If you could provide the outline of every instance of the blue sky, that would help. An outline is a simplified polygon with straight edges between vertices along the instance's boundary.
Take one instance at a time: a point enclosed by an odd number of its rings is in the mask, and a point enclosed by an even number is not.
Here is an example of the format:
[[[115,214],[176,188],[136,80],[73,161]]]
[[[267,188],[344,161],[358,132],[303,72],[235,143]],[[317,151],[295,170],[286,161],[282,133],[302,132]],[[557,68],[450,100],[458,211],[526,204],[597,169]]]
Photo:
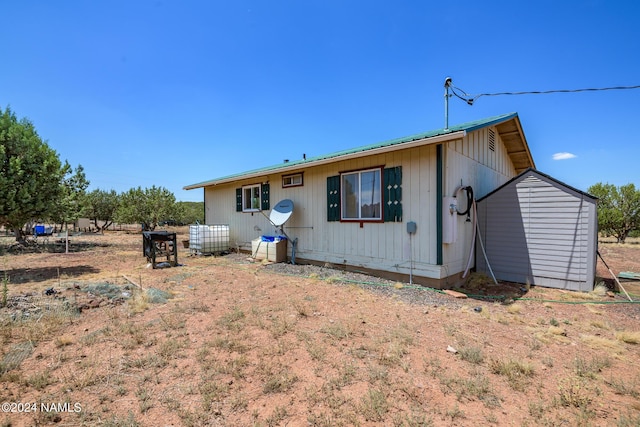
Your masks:
[[[182,191],[185,185],[282,162],[327,153],[444,127],[444,78],[451,76],[455,85],[470,94],[640,85],[640,2],[632,1],[425,1],[325,0],[219,1],[194,0],[22,1],[3,3],[0,30],[0,108],[10,106],[17,116],[31,119],[43,139],[74,167],[81,163],[93,188],[122,192],[134,187],[164,186],[182,201],[203,201],[203,190]],[[636,127],[640,121],[640,89],[563,94],[481,97],[472,107],[453,97],[449,104],[450,125],[517,111],[538,169],[583,191],[596,182],[640,185],[640,143]],[[570,153],[562,159],[553,160],[556,153]]]

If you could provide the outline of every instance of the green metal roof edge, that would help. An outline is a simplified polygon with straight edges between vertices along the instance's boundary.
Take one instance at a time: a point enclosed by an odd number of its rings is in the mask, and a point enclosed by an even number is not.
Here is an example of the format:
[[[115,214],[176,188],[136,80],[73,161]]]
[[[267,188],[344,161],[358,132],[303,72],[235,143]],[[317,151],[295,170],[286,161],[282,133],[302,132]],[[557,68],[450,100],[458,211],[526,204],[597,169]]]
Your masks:
[[[299,160],[291,161],[229,175],[185,186],[183,189],[190,189],[201,188],[209,185],[213,185],[217,182],[222,181],[228,181],[235,178],[240,179],[245,176],[276,171],[283,168],[290,168],[299,165],[313,165],[314,162],[372,150],[391,146],[462,131],[470,132],[510,120],[519,116],[516,112],[501,115],[469,122],[444,128],[438,129],[385,141],[317,156]]]

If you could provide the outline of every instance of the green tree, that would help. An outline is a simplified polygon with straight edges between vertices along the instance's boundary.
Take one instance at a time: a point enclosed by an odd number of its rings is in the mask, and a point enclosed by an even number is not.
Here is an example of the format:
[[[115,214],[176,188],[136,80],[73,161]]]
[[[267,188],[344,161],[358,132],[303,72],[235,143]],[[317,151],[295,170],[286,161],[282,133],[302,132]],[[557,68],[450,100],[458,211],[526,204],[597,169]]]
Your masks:
[[[0,223],[13,230],[17,241],[24,241],[24,225],[31,220],[41,218],[48,218],[54,209],[56,201],[60,196],[62,179],[65,173],[56,151],[50,148],[46,142],[42,140],[36,131],[34,125],[26,118],[18,119],[8,106],[4,111],[0,111]]]
[[[86,208],[85,213],[89,219],[93,221],[96,229],[103,233],[113,222],[120,202],[120,197],[115,190],[106,191],[99,189],[97,189],[90,192],[86,198]]]
[[[178,206],[182,207],[182,214],[175,218],[179,223],[186,224],[193,224],[197,222],[201,224],[205,224],[204,213],[204,202],[177,202]]]
[[[588,192],[599,199],[597,205],[599,230],[604,233],[616,237],[618,243],[624,243],[629,234],[634,230],[640,228],[640,191],[636,190],[635,185],[630,183],[619,187],[609,184],[597,183],[589,188]]]
[[[79,164],[74,173],[67,161],[62,168],[65,174],[61,184],[60,196],[57,200],[50,218],[56,223],[60,224],[60,228],[66,227],[68,223],[74,223],[83,215],[86,207],[86,190],[90,183],[86,178],[83,167]]]
[[[179,212],[179,208],[176,204],[175,197],[170,191],[163,187],[152,186],[151,188],[141,189],[141,187],[131,189],[120,196],[120,204],[116,212],[115,218],[118,223],[137,223],[141,224],[143,231],[154,230],[162,219],[175,218]]]

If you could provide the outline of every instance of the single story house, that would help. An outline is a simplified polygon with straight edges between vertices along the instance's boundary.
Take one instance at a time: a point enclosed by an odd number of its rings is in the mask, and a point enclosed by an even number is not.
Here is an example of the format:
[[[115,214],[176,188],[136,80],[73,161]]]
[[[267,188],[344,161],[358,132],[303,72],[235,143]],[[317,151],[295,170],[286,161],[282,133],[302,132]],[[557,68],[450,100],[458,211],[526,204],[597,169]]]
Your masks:
[[[528,169],[477,201],[478,223],[486,254],[486,260],[478,249],[476,253],[476,270],[492,274],[499,280],[556,288],[580,291],[592,291],[596,276],[596,262],[598,238],[597,198],[572,187],[534,169]]]
[[[467,210],[467,199],[463,195],[471,190],[476,198],[484,196],[527,169],[535,166],[517,113],[511,113],[370,145],[284,163],[188,185],[185,190],[204,188],[205,220],[206,224],[229,224],[230,245],[246,252],[251,251],[251,241],[263,234],[273,234],[275,230],[268,217],[271,209],[279,200],[290,199],[295,209],[283,228],[295,245],[288,245],[288,256],[294,255],[297,263],[329,264],[333,266],[436,287],[448,287],[457,283],[468,262],[473,236],[472,223],[458,213]]]

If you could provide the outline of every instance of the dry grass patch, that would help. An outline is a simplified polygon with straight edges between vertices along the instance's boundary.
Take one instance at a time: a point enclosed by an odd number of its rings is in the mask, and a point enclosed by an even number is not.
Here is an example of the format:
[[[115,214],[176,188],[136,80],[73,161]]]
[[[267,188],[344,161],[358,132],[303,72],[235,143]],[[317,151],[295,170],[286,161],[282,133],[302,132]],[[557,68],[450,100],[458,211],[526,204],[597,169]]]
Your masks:
[[[341,322],[330,321],[329,323],[321,328],[320,331],[333,339],[338,341],[346,339],[353,335],[352,329],[347,325]]]
[[[523,305],[516,303],[512,304],[511,304],[507,307],[506,311],[511,314],[521,314],[524,307],[523,306]]]
[[[230,375],[237,379],[246,378],[245,370],[250,364],[248,359],[245,355],[241,355],[241,356],[229,359],[219,364],[219,372],[221,373]]]
[[[203,377],[198,387],[199,393],[200,391],[202,408],[205,412],[211,411],[214,406],[218,405],[229,396],[229,384],[225,382],[220,381],[215,378]]]
[[[566,336],[567,334],[566,329],[562,327],[553,325],[551,325],[547,330],[547,334],[554,336]]]
[[[55,341],[55,346],[59,348],[71,345],[74,343],[74,338],[68,335],[62,335],[55,338],[54,343]]]
[[[490,369],[492,373],[506,377],[510,386],[517,391],[525,391],[526,387],[529,383],[529,379],[535,375],[535,370],[533,365],[527,362],[523,362],[515,360],[504,360],[494,359],[490,361]]]
[[[211,341],[210,344],[213,347],[230,352],[243,353],[247,352],[250,348],[250,345],[246,344],[242,339],[238,337],[222,336],[218,336]]]
[[[359,409],[357,403],[340,391],[325,383],[319,388],[311,387],[305,388],[305,396],[309,404],[310,412],[307,417],[308,425],[313,426],[331,427],[337,425],[356,425],[360,424],[354,409]]]
[[[315,337],[305,332],[299,331],[297,334],[298,340],[304,343],[306,349],[308,353],[312,360],[320,362],[325,360],[325,356],[327,351],[325,347],[322,343],[316,342]]]
[[[588,359],[581,356],[577,356],[574,360],[574,367],[575,371],[578,376],[588,378],[595,379],[597,374],[601,372],[603,369],[611,366],[611,361],[608,357],[604,356],[595,355]]]
[[[481,349],[477,347],[471,346],[464,346],[458,349],[458,353],[461,359],[470,363],[478,365],[482,364],[484,361],[484,355]]]
[[[448,409],[444,412],[445,416],[451,419],[452,423],[459,419],[463,419],[467,417],[463,409],[461,409],[457,403],[452,407],[452,408]]]
[[[291,389],[294,383],[298,381],[298,377],[290,372],[283,369],[284,370],[268,374],[264,382],[262,390],[264,394],[279,393],[285,392]]]
[[[45,310],[36,317],[22,322],[18,324],[16,332],[26,340],[35,343],[39,342],[56,335],[59,330],[72,323],[73,318],[77,317],[77,314],[61,307],[51,310]]]
[[[187,348],[189,344],[188,340],[184,339],[180,340],[176,339],[167,339],[159,345],[158,351],[158,355],[164,359],[171,359],[184,357],[183,349]]]
[[[52,376],[50,371],[48,370],[28,376],[24,381],[24,384],[37,390],[42,391],[48,386],[55,383],[56,379]]]
[[[439,378],[442,390],[444,394],[453,393],[459,402],[478,400],[484,403],[488,407],[496,407],[500,406],[500,399],[496,396],[490,383],[489,378],[480,371],[476,371],[465,377],[457,376],[449,376],[441,375]]]
[[[276,316],[271,316],[271,321],[267,328],[274,338],[277,339],[283,336],[294,329],[295,325],[295,320],[289,319],[288,316],[283,313]]]
[[[640,425],[640,415],[632,412],[633,411],[628,411],[625,413],[620,415],[617,424],[618,427],[636,427]]]
[[[559,295],[559,300],[568,301],[593,301],[601,299],[601,295],[599,295],[593,292],[580,292],[574,291],[572,292],[564,292]]]
[[[609,354],[621,354],[624,350],[623,346],[621,345],[619,341],[610,339],[600,336],[584,334],[580,336],[581,341],[594,350],[603,351],[607,352]]]
[[[186,316],[178,311],[160,315],[161,326],[163,331],[169,332],[168,336],[173,332],[182,330],[186,328]]]
[[[131,297],[127,302],[127,306],[132,314],[142,313],[148,309],[150,304],[149,299],[147,293],[143,291],[136,288],[133,292]]]
[[[245,326],[243,321],[246,316],[244,312],[238,307],[234,307],[231,311],[226,313],[219,319],[218,324],[224,328],[231,331],[238,331],[242,330]]]
[[[395,366],[399,364],[404,356],[409,353],[409,348],[413,343],[413,335],[406,324],[401,325],[385,332],[378,340],[378,348],[377,352],[379,356],[379,362],[384,365]]]
[[[276,406],[271,415],[267,417],[265,421],[268,427],[279,426],[287,418],[288,414],[287,409],[282,406]]]
[[[307,302],[303,301],[295,301],[291,303],[292,306],[295,310],[298,316],[302,318],[306,318],[312,315],[314,311],[312,307]]]
[[[590,320],[589,325],[595,328],[605,330],[610,330],[611,328],[610,324],[608,322],[600,320]]]
[[[82,364],[79,366],[63,369],[59,375],[61,384],[62,382],[66,388],[78,390],[83,390],[88,387],[105,382],[107,376],[98,369],[92,365]]]
[[[597,315],[603,315],[603,312],[600,307],[594,304],[589,304],[589,303],[584,305],[590,313]]]
[[[120,343],[123,349],[128,350],[134,349],[140,346],[150,347],[156,344],[156,338],[148,333],[141,325],[128,321],[127,322],[119,323],[114,331],[108,331],[108,335],[118,340]]]
[[[367,421],[384,421],[387,413],[390,407],[386,394],[382,391],[378,389],[370,389],[365,396],[363,396],[359,407],[359,411]]]
[[[616,339],[622,342],[629,344],[636,344],[640,343],[640,332],[634,331],[620,331],[615,334]]]
[[[640,395],[638,377],[629,379],[623,378],[615,378],[611,377],[609,380],[605,380],[605,382],[616,394],[621,395],[627,395],[637,399]]]
[[[563,406],[581,408],[587,408],[589,405],[600,393],[596,386],[589,382],[583,377],[578,377],[574,376],[561,379],[558,385],[558,391],[559,403]]]
[[[538,331],[534,333],[534,339],[540,342],[548,345],[555,343],[560,343],[567,344],[572,341],[566,337],[567,333],[565,328],[558,326],[553,326],[553,325],[542,331]]]
[[[394,417],[393,424],[394,426],[421,427],[429,427],[434,426],[434,422],[431,416],[425,412],[421,407],[412,408],[411,413],[406,413],[398,414]]]
[[[593,290],[589,293],[593,295],[598,297],[602,297],[607,295],[608,290],[607,286],[604,283],[600,282],[598,283],[597,283]]]

